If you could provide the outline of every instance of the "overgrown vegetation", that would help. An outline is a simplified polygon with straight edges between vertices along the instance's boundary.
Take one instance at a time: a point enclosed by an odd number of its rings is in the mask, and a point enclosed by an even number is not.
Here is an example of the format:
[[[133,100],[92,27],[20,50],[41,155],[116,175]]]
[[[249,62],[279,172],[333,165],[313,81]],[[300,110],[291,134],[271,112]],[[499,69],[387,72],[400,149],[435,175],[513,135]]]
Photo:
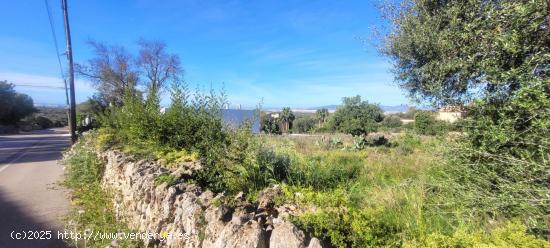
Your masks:
[[[418,134],[427,135],[441,135],[447,133],[449,124],[445,121],[437,120],[432,112],[426,111],[416,111],[414,118],[414,129]]]
[[[354,149],[352,137],[341,137],[339,147],[323,145],[319,137],[280,137],[274,136],[262,138],[262,143],[274,148],[275,153],[289,157],[287,180],[282,180],[284,195],[278,202],[295,204],[305,211],[291,219],[303,229],[337,247],[368,247],[391,246],[427,247],[513,246],[526,247],[539,247],[549,244],[544,241],[526,233],[525,224],[504,222],[492,228],[482,229],[478,226],[469,224],[456,225],[447,222],[453,219],[441,215],[440,209],[432,203],[437,199],[446,199],[448,194],[430,194],[430,187],[434,176],[438,174],[442,140],[430,137],[421,138],[413,133],[393,137],[393,147],[366,147],[358,151]]]
[[[223,127],[219,110],[225,105],[224,93],[195,91],[192,99],[181,79],[178,58],[164,52],[164,46],[143,45],[137,65],[141,70],[109,64],[110,52],[121,53],[116,49],[108,49],[90,64],[91,68],[108,69],[99,83],[116,82],[116,91],[108,87],[100,88],[113,104],[101,114],[101,136],[97,138],[99,148],[116,147],[126,152],[166,161],[167,167],[177,167],[179,162],[200,160],[204,167],[190,179],[215,192],[224,192],[230,198],[242,191],[249,201],[261,190],[275,184],[282,185],[284,195],[277,199],[278,204],[293,204],[299,208],[290,219],[304,230],[336,247],[406,246],[411,247],[547,247],[550,233],[548,214],[550,180],[549,167],[550,90],[549,73],[549,3],[545,1],[427,1],[413,0],[389,9],[397,11],[389,13],[391,24],[385,51],[395,62],[398,83],[419,101],[431,101],[436,106],[469,104],[469,113],[455,136],[447,135],[450,126],[436,119],[431,112],[414,110],[399,117],[416,119],[412,129],[398,134],[375,134],[382,125],[393,131],[400,126],[395,117],[384,117],[380,108],[356,97],[345,98],[342,106],[332,115],[325,111],[317,113],[317,131],[325,128],[338,134],[319,136],[253,136],[248,125],[232,132]],[[286,107],[278,117],[265,118],[263,130],[270,134],[310,129],[311,119],[300,124],[290,109]],[[155,68],[167,73],[167,78],[139,74],[151,67],[144,55],[158,54],[162,66]],[[165,89],[168,81],[172,83],[170,106],[161,113],[158,94]],[[156,182],[170,184],[180,179],[161,175]],[[146,92],[141,92],[134,87],[145,82]],[[91,179],[95,177],[94,170],[89,170]],[[132,57],[124,53],[119,58]]]
[[[97,157],[94,147],[95,140],[97,137],[89,135],[81,138],[79,141],[66,156],[64,163],[66,167],[66,174],[64,185],[72,191],[74,207],[71,210],[68,216],[68,223],[67,228],[73,231],[80,233],[102,232],[108,233],[131,232],[128,228],[121,220],[117,219],[114,211],[110,192],[105,191],[101,186],[101,180],[104,169],[104,165]],[[107,239],[93,239],[85,240],[69,240],[70,245],[90,247],[105,247],[113,245],[113,240]],[[140,247],[141,240],[130,240],[120,239],[115,242],[118,247]]]
[[[469,104],[469,117],[462,123],[464,134],[448,150],[430,191],[436,194],[447,194],[448,198],[432,203],[440,208],[440,213],[454,213],[446,216],[447,220],[454,224],[466,223],[486,229],[510,219],[517,219],[527,226],[529,232],[545,238],[550,236],[548,213],[550,180],[549,165],[550,152],[548,131],[550,127],[550,80],[549,76],[550,52],[550,25],[549,21],[550,5],[549,1],[418,1],[414,0],[387,10],[391,31],[387,38],[384,51],[394,60],[396,77],[400,86],[418,100],[431,102],[438,105],[449,105]]]

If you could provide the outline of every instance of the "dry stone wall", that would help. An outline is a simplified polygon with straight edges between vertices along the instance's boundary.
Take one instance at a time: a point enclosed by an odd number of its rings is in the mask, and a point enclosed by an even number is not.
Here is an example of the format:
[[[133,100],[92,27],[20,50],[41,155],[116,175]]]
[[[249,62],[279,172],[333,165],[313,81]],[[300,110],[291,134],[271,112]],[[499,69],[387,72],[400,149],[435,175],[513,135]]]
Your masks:
[[[282,213],[271,204],[268,198],[260,199],[257,204],[247,204],[231,209],[216,202],[216,198],[221,197],[192,184],[183,181],[170,186],[165,184],[155,185],[155,178],[161,175],[173,174],[179,177],[191,173],[196,165],[191,163],[175,171],[170,171],[149,160],[138,160],[114,150],[109,150],[99,154],[106,164],[103,180],[103,187],[114,194],[114,206],[118,218],[128,223],[129,227],[140,232],[148,233],[165,234],[164,238],[143,239],[146,245],[156,247],[211,247],[220,248],[224,247],[247,248],[318,248],[323,247],[321,242],[317,239],[308,237],[294,225],[280,216],[285,216],[289,213]],[[266,191],[265,195],[271,194]],[[272,192],[278,190],[274,188]]]

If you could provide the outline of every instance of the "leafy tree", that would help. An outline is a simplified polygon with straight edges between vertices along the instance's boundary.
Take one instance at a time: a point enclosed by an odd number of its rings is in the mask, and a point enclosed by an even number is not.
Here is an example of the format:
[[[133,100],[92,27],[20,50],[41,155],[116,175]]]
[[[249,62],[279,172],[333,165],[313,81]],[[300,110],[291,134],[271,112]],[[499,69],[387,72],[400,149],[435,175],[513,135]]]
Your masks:
[[[284,132],[288,132],[291,130],[293,121],[294,121],[295,117],[294,113],[292,111],[289,107],[285,107],[284,109],[283,107],[280,117],[283,124],[283,130]]]
[[[329,115],[329,113],[328,109],[324,108],[320,109],[319,108],[316,112],[316,117],[318,121],[318,127],[321,128],[323,124],[325,124],[326,121]]]
[[[386,13],[392,25],[383,52],[391,57],[395,63],[394,69],[398,84],[418,100],[428,100],[443,105],[467,102],[472,97],[486,96],[493,101],[504,101],[520,88],[521,82],[538,74],[548,77],[550,68],[548,53],[550,49],[550,19],[548,15],[550,4],[547,0],[523,1],[499,0],[495,1],[440,1],[410,0],[401,5],[386,9],[397,10],[393,13]]]
[[[480,216],[493,219],[500,217],[521,218],[533,233],[549,236],[547,213],[549,180],[550,139],[548,135],[550,115],[550,2],[544,0],[522,1],[501,0],[491,1],[438,1],[412,0],[389,10],[385,15],[390,18],[390,28],[383,51],[392,58],[398,84],[416,99],[429,101],[437,105],[472,103],[464,128],[465,134],[449,154],[450,165],[444,167],[446,184],[440,187],[450,191],[450,195],[462,197],[458,200],[445,199],[445,207],[465,206],[468,211],[463,216]]]
[[[16,124],[20,120],[25,117],[37,111],[34,107],[34,104],[32,98],[26,94],[18,93],[14,90],[14,85],[5,81],[0,81],[0,106],[2,106],[0,110],[0,124]]]
[[[330,120],[330,125],[332,129],[338,131],[354,135],[367,135],[368,133],[377,131],[378,123],[383,120],[383,110],[378,106],[361,100],[361,97],[359,95],[352,97],[343,97],[343,103],[336,111],[332,116]]]
[[[103,99],[101,94],[97,94],[90,97],[85,101],[81,103],[77,104],[76,108],[78,113],[96,115],[104,112],[108,106],[108,104],[104,98]]]

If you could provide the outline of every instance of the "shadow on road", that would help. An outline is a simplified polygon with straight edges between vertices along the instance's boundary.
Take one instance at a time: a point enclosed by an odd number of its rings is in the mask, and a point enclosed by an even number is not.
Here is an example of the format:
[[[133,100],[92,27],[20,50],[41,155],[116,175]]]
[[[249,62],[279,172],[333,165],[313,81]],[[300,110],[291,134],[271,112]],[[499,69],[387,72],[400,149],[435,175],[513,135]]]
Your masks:
[[[69,145],[70,138],[66,136],[36,137],[5,137],[0,137],[0,155],[11,154],[8,156],[0,156],[0,165],[8,163],[15,164],[19,163],[36,162],[56,160],[61,158],[61,154]],[[15,161],[11,161],[18,157],[20,157]],[[24,156],[19,156],[24,152]]]
[[[51,247],[55,248],[60,247],[69,247],[66,243],[61,240],[57,239],[57,234],[58,230],[37,221],[35,217],[25,214],[23,208],[16,203],[9,200],[9,199],[4,192],[0,191],[0,247],[6,247],[15,248],[20,247],[24,248],[31,247]],[[12,239],[11,235],[15,236],[17,231],[19,233],[25,232],[29,235],[29,232],[33,233],[42,231],[51,231],[51,238],[40,240],[35,239],[31,240],[27,239],[21,240]],[[44,234],[43,238],[49,237]],[[39,232],[37,237],[40,237]]]

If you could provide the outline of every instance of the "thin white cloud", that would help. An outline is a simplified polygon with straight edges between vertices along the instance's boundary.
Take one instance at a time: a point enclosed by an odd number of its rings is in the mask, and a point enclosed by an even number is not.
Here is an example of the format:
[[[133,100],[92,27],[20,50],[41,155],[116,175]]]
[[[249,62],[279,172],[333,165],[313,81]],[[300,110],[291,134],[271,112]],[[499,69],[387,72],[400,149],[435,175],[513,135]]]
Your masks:
[[[64,87],[63,80],[59,77],[48,76],[32,74],[23,73],[15,72],[0,72],[0,80],[5,80],[18,86],[22,86],[29,87],[36,86],[37,88],[44,87]],[[77,79],[75,82],[75,87],[77,91],[84,92],[93,92],[94,90],[91,85],[90,81]]]
[[[64,105],[66,100],[65,98],[64,83],[60,77],[32,74],[17,72],[9,72],[5,71],[0,73],[0,80],[5,80],[15,85],[15,89],[20,92],[30,95],[33,99],[36,105],[48,105],[52,104],[57,105]],[[93,95],[95,91],[92,87],[90,82],[83,80],[75,80],[76,100],[77,103],[84,101]]]

